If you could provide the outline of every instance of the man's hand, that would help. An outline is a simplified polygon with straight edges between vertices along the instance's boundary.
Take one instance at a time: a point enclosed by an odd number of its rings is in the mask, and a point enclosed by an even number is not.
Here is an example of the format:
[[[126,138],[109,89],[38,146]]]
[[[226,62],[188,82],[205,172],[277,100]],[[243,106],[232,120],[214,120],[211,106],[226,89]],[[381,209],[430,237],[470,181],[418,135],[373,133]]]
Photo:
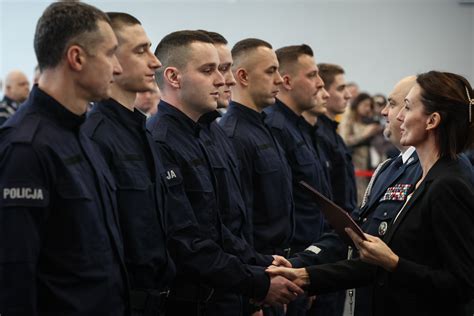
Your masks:
[[[287,304],[295,299],[298,295],[302,295],[304,292],[303,290],[292,282],[285,278],[281,276],[271,276],[271,280],[270,287],[266,296],[263,302],[265,304],[280,306]]]
[[[309,285],[310,281],[309,280],[309,276],[305,268],[293,269],[294,268],[278,267],[271,266],[266,269],[267,273],[272,276],[282,276],[287,279],[292,281],[296,285],[301,288],[305,287],[305,286]]]
[[[394,271],[398,264],[399,258],[381,239],[368,234],[364,234],[367,239],[368,240],[364,240],[357,235],[352,229],[346,227],[345,231],[353,241],[356,247],[359,251],[359,253],[361,260],[366,262],[380,266],[388,271]]]
[[[273,255],[274,261],[273,259],[272,265],[277,266],[281,266],[291,268],[292,266],[292,264],[285,258],[281,256],[277,255]]]

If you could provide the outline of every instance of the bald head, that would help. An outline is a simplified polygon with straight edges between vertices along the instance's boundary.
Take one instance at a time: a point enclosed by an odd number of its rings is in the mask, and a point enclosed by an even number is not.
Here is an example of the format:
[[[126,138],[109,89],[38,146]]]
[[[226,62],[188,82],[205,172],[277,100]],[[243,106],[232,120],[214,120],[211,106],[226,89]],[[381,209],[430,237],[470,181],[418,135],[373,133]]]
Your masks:
[[[397,116],[400,111],[404,105],[404,100],[407,95],[416,82],[416,76],[408,76],[399,81],[394,87],[389,95],[387,105],[383,109],[381,113],[386,119],[387,121],[384,131],[385,137],[389,139],[396,147],[403,151],[403,148],[400,143],[400,128],[401,122],[397,120]]]
[[[14,70],[7,74],[5,81],[5,86],[4,95],[16,102],[20,103],[26,100],[29,94],[30,84],[28,79],[26,75],[22,72],[18,70]]]

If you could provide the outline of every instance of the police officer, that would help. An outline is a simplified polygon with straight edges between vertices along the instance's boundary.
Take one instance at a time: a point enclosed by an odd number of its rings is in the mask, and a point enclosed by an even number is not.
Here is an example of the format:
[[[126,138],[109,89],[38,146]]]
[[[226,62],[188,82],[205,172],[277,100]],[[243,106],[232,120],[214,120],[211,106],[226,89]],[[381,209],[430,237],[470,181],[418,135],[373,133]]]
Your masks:
[[[332,199],[332,189],[330,173],[331,169],[331,160],[327,152],[323,150],[321,142],[322,142],[321,138],[318,135],[318,131],[319,127],[317,124],[319,117],[327,113],[327,102],[330,96],[324,86],[317,92],[316,97],[315,106],[305,111],[303,111],[302,115],[307,123],[310,125],[312,141],[315,149],[317,151],[320,163],[323,168],[325,180],[328,184],[331,189],[331,194],[330,198]]]
[[[283,149],[291,169],[293,181],[292,185],[295,205],[295,233],[290,245],[292,253],[301,252],[312,243],[318,240],[324,229],[324,219],[317,206],[299,184],[299,181],[304,180],[327,196],[331,195],[329,185],[326,181],[320,159],[312,141],[310,124],[301,116],[303,111],[314,108],[317,94],[324,84],[319,74],[319,70],[315,62],[312,49],[308,46],[304,45],[289,46],[280,48],[276,52],[280,67],[279,71],[284,81],[275,104],[264,109],[266,115],[265,122],[271,129],[273,134]]]
[[[217,110],[206,113],[200,117],[199,122],[202,128],[202,137],[207,137],[205,142],[206,154],[210,160],[216,182],[216,191],[218,198],[220,213],[224,224],[234,236],[238,236],[244,241],[243,250],[239,256],[243,262],[265,266],[271,265],[273,260],[281,260],[288,264],[285,259],[276,255],[259,255],[251,246],[244,244],[252,241],[252,237],[245,202],[241,193],[242,189],[240,181],[240,163],[230,140],[215,119],[221,115]],[[219,59],[218,69],[224,78],[224,84],[219,89],[219,95],[217,102],[217,109],[227,108],[231,98],[231,90],[236,83],[231,70],[232,58],[230,50],[227,46],[227,41],[221,34],[200,30],[211,38],[218,53]],[[230,309],[229,302],[231,293],[222,294],[226,298],[212,302],[219,307],[223,315]],[[241,303],[244,315],[250,313],[256,306],[248,303],[248,298],[240,299],[237,301]],[[237,239],[238,244],[242,242]]]
[[[153,148],[153,141],[150,134],[146,129],[146,115],[134,107],[136,93],[151,90],[156,87],[154,73],[161,65],[150,49],[151,44],[140,22],[134,17],[125,13],[108,13],[112,27],[117,37],[119,44],[116,55],[124,71],[115,76],[110,99],[99,102],[91,111],[83,127],[84,132],[97,144],[114,177],[117,187],[118,214],[124,243],[125,257],[131,291],[131,304],[132,312],[137,315],[158,315],[160,309],[164,310],[164,300],[175,273],[175,266],[166,249],[165,222],[165,189],[161,181],[161,175],[164,171],[158,155]]]
[[[253,239],[256,250],[262,253],[271,254],[288,255],[290,243],[294,233],[294,209],[291,180],[291,173],[283,151],[268,127],[264,122],[264,108],[274,103],[282,81],[281,77],[278,71],[278,60],[270,44],[262,40],[249,38],[239,41],[232,49],[232,56],[234,61],[233,73],[237,83],[233,91],[232,101],[226,113],[219,123],[231,139],[242,165],[241,177],[245,201],[250,209],[250,215],[253,225]]]
[[[300,252],[319,239],[322,234],[329,229],[318,206],[303,189],[299,184],[302,179],[331,199],[331,189],[323,166],[324,158],[316,146],[317,144],[312,126],[302,117],[302,113],[315,107],[319,91],[325,86],[319,74],[319,70],[315,62],[313,51],[308,45],[299,45],[283,47],[275,51],[280,65],[279,71],[284,79],[276,103],[264,110],[267,115],[265,121],[284,150],[291,169],[293,181],[293,193],[295,205],[295,234],[290,246],[292,254]],[[309,303],[302,298],[297,302],[288,305],[287,315],[305,315]],[[319,296],[315,303],[320,306],[315,306],[318,310],[318,315],[329,315],[320,308],[328,309],[330,304],[334,304],[333,294]]]
[[[6,77],[5,82],[4,98],[0,102],[0,126],[4,122],[16,112],[20,104],[26,100],[28,96],[30,89],[30,85],[28,80],[25,74],[21,71],[15,70],[8,73]]]
[[[177,276],[172,286],[166,310],[169,315],[216,315],[222,312],[210,301],[223,290],[229,290],[272,304],[283,304],[295,298],[295,293],[303,292],[286,279],[270,279],[266,276],[262,267],[245,264],[238,256],[243,251],[239,247],[241,243],[237,242],[222,222],[218,199],[216,179],[206,144],[212,140],[202,133],[202,126],[198,121],[202,115],[216,109],[220,86],[224,85],[224,79],[218,70],[219,58],[211,38],[199,31],[179,31],[166,35],[157,46],[155,54],[164,65],[157,72],[157,80],[162,92],[162,97],[157,115],[151,118],[147,124],[160,151],[166,171],[167,184],[173,191],[177,187],[184,186],[185,196],[175,196],[185,206],[171,212],[168,227],[170,249],[177,265]],[[240,315],[240,310],[231,309],[226,311],[226,315]]]
[[[39,19],[34,39],[34,47],[42,74],[39,85],[34,87],[28,100],[0,130],[0,159],[1,163],[0,184],[1,195],[0,202],[0,315],[128,315],[126,276],[115,202],[115,184],[104,162],[89,140],[80,129],[89,102],[107,98],[110,94],[113,75],[120,72],[121,68],[115,56],[117,41],[106,15],[94,7],[83,3],[59,2],[50,5]]]
[[[344,75],[344,71],[340,66],[332,64],[319,64],[320,75],[324,82],[329,95],[326,114],[320,116],[318,120],[317,138],[319,139],[323,149],[332,160],[330,175],[333,197],[334,202],[350,213],[355,209],[357,201],[355,178],[354,169],[350,152],[341,137],[337,132],[337,128],[338,124],[335,119],[337,115],[344,113],[351,95],[347,89]]]
[[[405,147],[400,144],[400,128],[401,122],[396,119],[399,112],[403,107],[405,97],[415,83],[415,77],[411,76],[401,80],[389,95],[388,102],[381,113],[386,119],[384,134],[402,153],[399,157],[385,161],[377,169],[369,184],[361,207],[352,214],[363,230],[370,234],[383,237],[387,230],[389,224],[405,201],[407,196],[413,189],[415,184],[421,176],[421,169],[414,147]],[[323,263],[333,262],[344,258],[345,247],[335,234],[325,234],[321,240],[310,247],[303,253],[298,254],[296,258],[290,260],[294,266],[304,266]],[[371,315],[371,288],[349,289],[346,294],[344,315]]]

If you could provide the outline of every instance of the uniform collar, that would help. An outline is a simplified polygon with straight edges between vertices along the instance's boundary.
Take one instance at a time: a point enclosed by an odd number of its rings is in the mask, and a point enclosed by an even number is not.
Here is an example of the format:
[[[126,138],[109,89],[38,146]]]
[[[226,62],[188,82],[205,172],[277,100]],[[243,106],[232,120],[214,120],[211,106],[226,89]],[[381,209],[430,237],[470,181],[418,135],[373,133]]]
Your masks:
[[[199,124],[195,122],[185,114],[174,106],[162,100],[161,100],[158,106],[158,116],[165,116],[167,115],[173,118],[183,127],[190,133],[196,136],[198,136],[201,128]]]
[[[79,128],[84,121],[86,117],[85,113],[81,115],[77,115],[68,110],[67,108],[57,101],[52,97],[35,85],[30,93],[29,99],[32,104],[32,108],[37,110],[48,117],[53,119],[57,123],[67,128],[74,129]]]
[[[301,125],[305,127],[310,124],[300,115],[298,115],[284,103],[280,100],[276,98],[275,108],[279,110],[284,113],[285,117],[295,124],[296,125]]]
[[[236,111],[241,113],[246,120],[254,123],[255,124],[260,125],[264,124],[264,121],[263,121],[266,116],[265,112],[260,113],[235,101],[232,101],[229,106],[229,109],[235,109]]]
[[[199,118],[198,122],[199,124],[203,124],[204,126],[208,126],[213,122],[219,117],[221,117],[221,115],[217,110],[213,110],[215,111],[208,112],[204,114]]]
[[[331,119],[328,116],[324,115],[320,115],[318,119],[318,123],[320,120],[321,124],[326,125],[336,130],[339,124],[338,122]]]
[[[145,130],[146,119],[146,115],[136,108],[132,111],[127,108],[115,100],[111,98],[110,99],[101,101],[97,104],[97,108],[108,117],[113,117],[122,122],[127,126],[139,129]]]
[[[411,156],[412,156],[415,151],[415,147],[411,146],[402,154],[402,158],[403,164],[407,163],[407,162]]]

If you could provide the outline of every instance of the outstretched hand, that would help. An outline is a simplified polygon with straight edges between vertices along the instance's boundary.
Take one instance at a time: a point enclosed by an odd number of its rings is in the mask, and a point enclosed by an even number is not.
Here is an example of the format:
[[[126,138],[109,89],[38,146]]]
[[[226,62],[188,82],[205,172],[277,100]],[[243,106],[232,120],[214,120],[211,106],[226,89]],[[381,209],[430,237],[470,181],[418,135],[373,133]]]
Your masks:
[[[287,279],[290,280],[296,285],[301,288],[305,286],[309,285],[309,276],[307,272],[304,268],[297,269],[284,267],[279,267],[271,266],[266,269],[266,272],[271,276],[282,276]]]
[[[294,300],[299,295],[304,294],[304,291],[298,286],[289,280],[281,276],[270,276],[271,280],[270,287],[266,296],[262,304],[266,304],[278,306],[282,306]]]
[[[360,257],[362,261],[377,265],[382,267],[388,271],[394,271],[398,264],[399,258],[380,238],[368,234],[364,234],[367,239],[368,240],[364,240],[359,236],[350,228],[345,228],[346,232],[353,241],[355,245],[359,252]]]
[[[292,264],[285,258],[281,256],[277,255],[273,255],[274,261],[273,259],[272,265],[275,266],[281,266],[291,268],[292,266]]]

